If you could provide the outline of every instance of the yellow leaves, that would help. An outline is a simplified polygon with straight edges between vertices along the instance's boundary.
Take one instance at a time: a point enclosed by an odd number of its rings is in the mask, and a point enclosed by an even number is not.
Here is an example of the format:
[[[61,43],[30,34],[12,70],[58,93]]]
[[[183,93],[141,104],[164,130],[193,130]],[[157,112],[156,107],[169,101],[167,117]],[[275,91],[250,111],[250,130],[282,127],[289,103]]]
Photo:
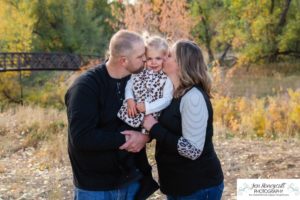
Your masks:
[[[237,110],[240,112],[248,110],[249,106],[249,104],[246,100],[246,98],[241,98],[237,103]]]
[[[1,47],[1,51],[30,51],[31,48],[33,24],[36,22],[31,12],[30,4],[35,2],[30,2],[23,0],[14,5],[10,4],[5,1],[0,1],[0,20],[1,18],[0,25],[0,41],[3,45]]]
[[[288,118],[287,118],[285,113],[287,108],[283,99],[279,99],[269,98],[268,115],[267,114],[268,120],[268,125],[267,127],[269,131],[272,135],[278,135],[285,134],[287,129],[287,122]]]
[[[221,96],[218,96],[213,99],[214,117],[215,123],[222,126],[235,135],[241,136],[273,138],[278,137],[290,137],[300,134],[300,91],[294,91],[289,88],[287,97],[287,95],[263,98],[255,98],[257,97],[249,98],[233,98]]]
[[[15,72],[8,72],[4,73],[0,73],[0,105],[6,101],[10,101],[14,100],[17,101],[19,100],[20,92],[20,87],[18,79],[18,76],[19,74]]]
[[[243,66],[249,64],[251,62],[251,58],[249,56],[245,55],[241,55],[238,60],[237,65],[239,66]]]
[[[227,97],[215,97],[213,101],[214,105],[214,110],[216,114],[217,114],[219,118],[217,119],[223,121],[222,119],[223,119],[226,112],[226,108],[229,102],[229,98]]]
[[[293,91],[292,89],[288,89],[288,94],[292,101],[292,102],[296,103],[300,103],[300,92],[298,91]]]
[[[254,20],[253,21],[251,25],[252,32],[252,36],[254,40],[259,41],[261,38],[261,34],[266,34],[266,26],[268,23],[265,18],[264,16],[259,16]]]
[[[296,105],[291,111],[290,113],[290,117],[291,121],[295,123],[295,125],[296,123],[299,128],[300,124],[300,105]]]
[[[244,1],[242,0],[233,0],[231,3],[231,8],[234,10],[238,10],[236,11],[242,10],[242,9],[244,5]]]
[[[154,0],[152,1],[153,3],[153,10],[155,13],[159,13],[161,9],[161,6],[163,2],[162,0]]]
[[[290,104],[291,108],[288,113],[291,125],[293,129],[300,129],[300,92],[294,91],[290,89],[288,89],[288,93],[291,100]]]
[[[253,116],[252,120],[253,118],[253,130],[257,133],[255,134],[259,137],[263,137],[265,134],[265,130],[266,122],[264,116],[264,114],[262,110],[256,110],[258,111],[254,112]]]

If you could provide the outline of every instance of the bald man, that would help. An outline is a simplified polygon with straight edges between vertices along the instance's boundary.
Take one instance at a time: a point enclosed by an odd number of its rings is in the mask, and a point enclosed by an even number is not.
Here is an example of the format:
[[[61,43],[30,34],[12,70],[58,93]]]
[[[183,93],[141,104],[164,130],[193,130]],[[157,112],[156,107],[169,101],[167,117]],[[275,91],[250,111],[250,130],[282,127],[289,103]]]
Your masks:
[[[125,30],[121,30],[114,34],[110,41],[109,48],[109,60],[93,69],[86,72],[79,77],[75,81],[68,90],[65,96],[69,126],[68,131],[68,151],[73,173],[75,189],[75,200],[95,199],[100,200],[122,200],[145,199],[159,188],[157,184],[153,179],[151,173],[151,168],[146,157],[145,149],[145,145],[149,140],[148,135],[141,134],[134,132],[129,135],[122,134],[122,130],[131,129],[123,122],[117,118],[117,113],[121,106],[124,99],[124,93],[126,84],[132,73],[140,72],[143,68],[145,60],[145,46],[142,37],[136,33]],[[118,155],[123,148],[124,150],[124,144],[129,153],[126,159],[118,159]],[[137,158],[138,156],[138,162],[131,162]]]

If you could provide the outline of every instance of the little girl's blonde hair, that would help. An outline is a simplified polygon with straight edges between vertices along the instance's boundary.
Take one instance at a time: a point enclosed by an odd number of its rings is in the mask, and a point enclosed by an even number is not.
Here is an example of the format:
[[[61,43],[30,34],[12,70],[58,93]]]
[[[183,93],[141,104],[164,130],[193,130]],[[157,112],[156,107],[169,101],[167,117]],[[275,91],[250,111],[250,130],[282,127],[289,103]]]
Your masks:
[[[151,48],[149,49],[154,49],[158,51],[162,51],[164,53],[168,53],[169,47],[168,43],[167,42],[164,38],[157,36],[154,36],[146,38],[145,45],[146,43],[146,47],[147,49]]]

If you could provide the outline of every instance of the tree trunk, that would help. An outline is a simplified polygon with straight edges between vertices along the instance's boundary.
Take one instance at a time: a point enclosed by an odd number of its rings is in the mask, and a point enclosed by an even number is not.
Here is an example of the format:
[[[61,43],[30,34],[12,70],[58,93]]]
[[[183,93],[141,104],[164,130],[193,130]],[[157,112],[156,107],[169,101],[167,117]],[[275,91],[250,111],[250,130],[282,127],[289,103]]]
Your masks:
[[[282,13],[281,13],[279,22],[277,27],[278,31],[281,31],[282,27],[285,25],[286,21],[286,19],[288,12],[290,6],[291,0],[286,0],[286,3],[285,8],[284,8]]]
[[[226,43],[226,45],[225,49],[223,53],[219,59],[219,64],[220,62],[221,66],[224,64],[224,60],[230,48],[232,47],[230,43]]]
[[[274,0],[271,0],[270,14],[273,14],[275,4]]]
[[[205,17],[204,14],[202,7],[201,7],[199,3],[198,6],[199,10],[202,15],[201,20],[204,26],[205,30],[205,45],[208,52],[209,60],[209,62],[211,62],[215,60],[213,52],[211,48],[211,41],[212,39],[210,33],[209,26]]]
[[[212,39],[210,34],[209,33],[209,28],[205,18],[203,16],[202,18],[202,22],[205,28],[205,39],[206,37],[205,44],[208,52],[209,58],[209,62],[211,62],[215,59],[214,56],[213,52],[211,48],[211,39]]]
[[[276,30],[276,34],[279,35],[280,35],[286,23],[286,20],[290,5],[291,1],[292,0],[286,0],[286,3],[284,8],[281,14],[280,15],[279,23],[278,24]],[[274,62],[276,61],[279,54],[278,44],[275,45],[277,45],[276,49],[273,54],[272,53],[269,57],[269,62]]]

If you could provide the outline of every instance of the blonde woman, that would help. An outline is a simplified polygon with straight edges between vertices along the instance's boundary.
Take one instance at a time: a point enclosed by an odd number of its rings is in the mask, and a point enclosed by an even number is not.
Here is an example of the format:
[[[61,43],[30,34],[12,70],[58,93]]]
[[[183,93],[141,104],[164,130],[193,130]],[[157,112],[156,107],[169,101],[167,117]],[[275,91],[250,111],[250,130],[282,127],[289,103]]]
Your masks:
[[[204,200],[217,200],[221,199],[224,186],[223,181],[223,174],[219,159],[216,154],[212,140],[213,134],[213,109],[210,101],[211,95],[211,80],[200,49],[193,41],[178,41],[172,48],[168,57],[164,64],[164,71],[172,81],[174,86],[174,97],[171,103],[160,115],[159,122],[151,116],[146,116],[143,125],[150,134],[151,138],[156,139],[157,143],[155,156],[157,164],[161,191],[165,194],[169,200],[186,200],[191,199]]]

